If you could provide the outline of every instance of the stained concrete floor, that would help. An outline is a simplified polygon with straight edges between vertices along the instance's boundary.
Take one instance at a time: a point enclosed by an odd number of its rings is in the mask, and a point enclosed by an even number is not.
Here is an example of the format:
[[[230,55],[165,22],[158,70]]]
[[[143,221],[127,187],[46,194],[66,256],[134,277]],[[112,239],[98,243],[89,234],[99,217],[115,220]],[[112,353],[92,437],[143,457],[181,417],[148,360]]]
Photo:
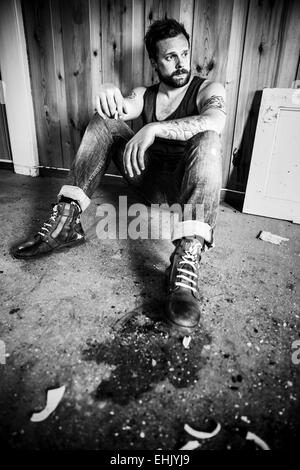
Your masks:
[[[169,334],[161,321],[164,271],[173,246],[167,241],[135,240],[99,240],[96,235],[97,219],[96,204],[115,201],[126,190],[121,186],[101,186],[82,221],[89,238],[87,244],[41,259],[28,262],[14,259],[9,254],[9,247],[37,229],[49,214],[49,207],[63,182],[62,178],[30,178],[2,170],[0,174],[0,211],[1,217],[0,266],[1,294],[0,339],[7,355],[0,362],[0,439],[2,447],[20,449],[158,449],[177,450],[191,438],[184,430],[185,422],[199,430],[212,430],[218,421],[223,427],[217,436],[200,442],[200,449],[229,449],[254,450],[257,446],[244,438],[249,430],[266,441],[272,449],[294,449],[299,441],[299,407],[300,365],[292,362],[293,344],[300,336],[299,285],[300,227],[288,222],[242,214],[227,204],[221,204],[216,239],[216,248],[203,256],[200,284],[203,297],[201,325],[192,338],[190,349],[185,349],[180,339]],[[66,385],[66,391],[57,409],[42,423],[30,422],[31,413],[44,409],[47,389]],[[261,229],[289,238],[289,242],[278,246],[256,239]]]

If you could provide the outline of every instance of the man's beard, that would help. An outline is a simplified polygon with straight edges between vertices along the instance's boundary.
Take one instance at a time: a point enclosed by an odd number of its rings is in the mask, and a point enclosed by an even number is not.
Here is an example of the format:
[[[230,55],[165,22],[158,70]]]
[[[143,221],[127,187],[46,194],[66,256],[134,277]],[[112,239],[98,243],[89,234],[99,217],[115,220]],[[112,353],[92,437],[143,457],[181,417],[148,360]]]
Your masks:
[[[170,76],[166,76],[162,75],[159,69],[157,67],[156,71],[161,82],[162,82],[167,85],[175,88],[179,88],[184,86],[189,82],[191,74],[191,70],[187,71],[186,69],[182,69],[175,72],[171,75]],[[183,74],[185,75],[180,75],[180,80],[175,77],[179,75],[179,73]]]

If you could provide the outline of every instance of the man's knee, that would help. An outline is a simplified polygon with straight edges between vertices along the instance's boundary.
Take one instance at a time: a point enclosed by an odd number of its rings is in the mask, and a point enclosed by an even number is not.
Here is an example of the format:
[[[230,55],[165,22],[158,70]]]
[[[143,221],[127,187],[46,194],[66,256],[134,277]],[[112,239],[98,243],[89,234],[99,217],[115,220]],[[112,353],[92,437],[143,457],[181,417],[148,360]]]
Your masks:
[[[98,112],[95,112],[92,117],[87,127],[86,131],[92,133],[97,139],[100,135],[102,139],[113,139],[121,137],[125,138],[127,141],[131,139],[134,133],[130,127],[123,121],[110,118],[105,119],[98,114]]]
[[[105,127],[105,120],[97,113],[99,112],[95,112],[91,118],[86,128],[86,131],[96,132],[100,129],[104,127]]]
[[[216,131],[212,130],[208,130],[206,131],[200,132],[194,135],[194,136],[187,142],[193,146],[197,146],[204,142],[213,144],[216,143],[220,143],[220,136]]]
[[[210,130],[206,130],[208,131],[200,132],[192,137],[188,142],[186,150],[187,155],[195,154],[195,151],[200,150],[196,153],[203,156],[207,154],[214,156],[218,156],[221,155],[221,142],[220,135],[216,131]]]
[[[105,119],[101,116],[99,114],[97,111],[95,111],[90,121],[89,120],[89,125],[90,127],[94,127],[98,129],[103,127],[109,130],[112,130],[116,128],[121,126],[123,127],[125,123],[123,121],[110,118]]]

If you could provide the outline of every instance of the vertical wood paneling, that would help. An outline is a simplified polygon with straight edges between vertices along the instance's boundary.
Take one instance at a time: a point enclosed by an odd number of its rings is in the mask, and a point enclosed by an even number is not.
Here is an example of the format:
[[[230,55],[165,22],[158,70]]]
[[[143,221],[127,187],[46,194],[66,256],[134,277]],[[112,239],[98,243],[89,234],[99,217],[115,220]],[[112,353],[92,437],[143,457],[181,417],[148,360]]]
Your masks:
[[[231,167],[230,181],[231,188],[245,190],[250,163],[259,107],[259,95],[257,91],[267,87],[275,87],[277,66],[282,48],[282,30],[284,23],[284,17],[286,13],[283,0],[272,2],[268,0],[251,0],[250,5],[246,30],[245,45],[242,64],[235,126],[233,144],[233,150],[235,154],[233,161],[235,168]]]
[[[112,82],[120,87],[121,77],[121,66],[120,59],[121,49],[120,26],[120,18],[122,6],[122,0],[119,2],[107,0],[101,1],[101,16],[102,44],[103,82]]]
[[[102,63],[102,52],[101,29],[101,5],[98,0],[89,0],[89,18],[90,40],[91,68],[91,74],[90,81],[91,79],[92,100],[91,105],[90,114],[92,114],[94,110],[96,101],[96,97],[99,93],[99,88],[103,82]]]
[[[295,80],[300,80],[300,53],[299,56],[298,65],[297,72],[295,78]]]
[[[202,77],[206,77],[210,79],[223,82],[226,74],[231,28],[233,6],[234,2],[230,0],[225,1],[219,0],[200,0],[195,2],[194,19],[194,27],[192,60],[196,70]]]
[[[23,2],[23,10],[26,29],[27,40],[27,44],[29,51],[30,68],[32,83],[32,89],[34,104],[36,126],[37,130],[39,159],[41,165],[56,167],[58,164],[63,162],[61,146],[61,137],[58,107],[58,99],[56,85],[56,79],[51,16],[52,14],[50,0],[37,0],[30,2]]]
[[[57,160],[57,166],[64,168],[70,168],[73,158],[74,150],[71,145],[70,124],[68,118],[68,111],[66,91],[65,69],[64,64],[64,57],[62,35],[62,28],[59,1],[61,0],[51,0],[51,21],[53,40],[55,74],[56,93],[57,95],[57,107],[60,124],[61,142],[61,161]]]
[[[282,47],[278,59],[275,82],[276,87],[289,87],[295,79],[295,70],[297,70],[300,54],[300,4],[299,0],[290,0],[285,2],[284,7],[285,14],[284,16],[285,24],[282,25],[281,34],[282,35],[281,42]]]
[[[103,82],[112,82],[118,86],[125,93],[132,88],[132,70],[133,66],[132,45],[132,2],[128,0],[112,0],[105,0],[101,2],[102,34],[102,50],[103,72]]]
[[[8,160],[8,161],[12,160],[11,155],[9,138],[8,131],[6,115],[5,105],[0,102],[0,159]]]
[[[66,90],[68,113],[70,128],[71,143],[74,153],[77,151],[85,128],[89,120],[92,103],[91,72],[91,56],[90,43],[89,20],[89,4],[84,0],[69,0],[66,2],[60,2],[61,9],[62,31]]]
[[[190,13],[195,11],[194,10],[195,6],[194,4],[196,0],[181,0],[180,5],[179,21],[184,24],[186,30],[190,35],[192,39],[193,36],[193,14]]]
[[[223,137],[223,186],[245,189],[256,123],[255,107],[259,108],[259,96],[256,92],[265,87],[288,87],[294,79],[300,79],[299,65],[300,5],[298,0],[161,0],[22,0],[37,128],[40,163],[47,166],[70,168],[86,125],[94,109],[95,98],[102,83],[112,82],[119,86],[124,95],[134,86],[151,84],[158,79],[152,69],[143,41],[146,30],[154,20],[165,17],[173,17],[183,23],[192,37],[192,56],[193,70],[201,76],[224,83],[226,89],[228,114],[226,127]],[[140,123],[136,121],[133,126],[136,131]]]
[[[222,137],[223,159],[223,188],[227,186],[232,157],[232,147],[236,116],[240,77],[241,65],[243,56],[245,35],[249,0],[234,0],[232,14],[232,19],[230,27],[230,39],[228,47],[226,74],[220,81],[225,85],[226,95],[226,100],[227,116],[225,128]]]
[[[121,16],[121,48],[122,52],[121,57],[122,70],[121,79],[121,88],[125,94],[129,93],[133,86],[133,70],[136,66],[133,61],[133,33],[134,29],[133,18],[133,6],[132,1],[124,1],[123,10]]]
[[[225,86],[227,95],[227,119],[226,128],[223,134],[223,185],[226,185],[228,170],[228,166],[230,163],[232,142],[230,138],[233,132],[236,107],[236,102],[239,78],[240,66],[243,50],[244,29],[246,21],[247,3],[243,0],[241,1],[203,0],[195,2],[193,31],[196,32],[193,36],[192,60],[194,69],[203,77],[220,82]]]
[[[145,4],[144,0],[133,0],[133,12],[131,29],[132,31],[132,54],[133,58],[132,63],[132,72],[133,86],[139,86],[143,83],[144,71],[144,47],[145,23]]]
[[[2,78],[0,69],[0,159],[7,160],[12,160],[11,153],[9,136],[5,104],[4,93]]]
[[[144,82],[144,59],[145,49],[144,45],[145,25],[145,4],[144,0],[133,0],[133,6],[132,39],[132,86],[134,87],[142,85]],[[139,119],[132,121],[131,124],[132,129],[136,132],[142,127],[142,120],[140,117]]]

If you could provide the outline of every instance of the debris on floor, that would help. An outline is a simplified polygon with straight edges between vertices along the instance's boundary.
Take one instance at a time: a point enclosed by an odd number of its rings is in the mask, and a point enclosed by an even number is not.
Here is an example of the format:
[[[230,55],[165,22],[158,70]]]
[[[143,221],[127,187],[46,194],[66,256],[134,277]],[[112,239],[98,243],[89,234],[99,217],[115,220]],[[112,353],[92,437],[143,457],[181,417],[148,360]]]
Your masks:
[[[217,247],[204,255],[199,275],[201,322],[194,332],[172,330],[165,322],[164,307],[164,269],[174,248],[169,240],[98,240],[96,228],[99,221],[94,201],[82,215],[83,226],[91,240],[81,247],[56,253],[33,262],[17,261],[9,256],[9,247],[30,234],[48,214],[50,201],[55,200],[62,183],[61,178],[34,178],[9,172],[0,172],[0,215],[4,230],[0,245],[1,316],[0,321],[0,448],[27,450],[127,450],[133,452],[157,450],[181,451],[218,450],[250,451],[263,450],[253,441],[245,439],[249,430],[266,441],[271,450],[297,449],[299,438],[300,367],[296,365],[296,343],[299,338],[300,319],[297,283],[300,278],[300,226],[286,221],[240,214],[224,201],[216,233]],[[54,389],[66,385],[65,392],[56,409],[43,422],[31,422],[46,406],[48,388]],[[104,184],[99,190],[98,204],[113,204],[128,190]],[[199,431],[213,431],[221,423],[221,431],[209,440],[193,437],[184,430],[185,422]],[[286,237],[290,240],[275,246],[255,238],[263,230]],[[192,337],[188,350],[183,345],[184,335]]]
[[[185,431],[194,437],[198,438],[199,439],[208,439],[213,437],[219,433],[221,429],[221,426],[218,422],[217,425],[213,432],[209,432],[197,431],[187,424],[184,425],[184,427]]]
[[[43,421],[48,418],[48,417],[57,407],[63,396],[65,392],[65,386],[63,386],[56,389],[48,390],[47,395],[47,401],[46,406],[42,411],[35,413],[33,413],[30,419],[31,422],[39,422]]]
[[[198,439],[208,439],[213,437],[218,434],[221,429],[221,426],[218,422],[217,425],[213,432],[209,432],[197,431],[187,424],[184,425],[184,430],[192,436],[197,438]],[[190,440],[182,447],[178,450],[194,450],[201,446],[201,445],[198,440]]]
[[[189,349],[189,347],[191,340],[191,336],[185,336],[183,339],[183,343],[182,341],[184,348]]]
[[[251,422],[247,416],[241,416],[241,420],[248,424],[251,424]]]
[[[200,448],[200,443],[196,440],[192,440],[194,441],[188,441],[184,446],[179,449],[180,450],[194,450],[198,448],[199,446]]]
[[[264,441],[259,437],[253,433],[251,432],[247,432],[246,439],[246,440],[250,440],[252,441],[258,446],[262,449],[265,450],[270,450],[270,448],[266,443],[265,441]]]
[[[122,258],[123,248],[120,249],[119,248],[111,258],[117,260],[121,260]]]
[[[264,241],[269,242],[280,246],[281,242],[286,242],[290,240],[287,238],[282,237],[278,235],[273,234],[270,232],[265,231],[261,231],[258,235],[257,239],[258,238]]]

